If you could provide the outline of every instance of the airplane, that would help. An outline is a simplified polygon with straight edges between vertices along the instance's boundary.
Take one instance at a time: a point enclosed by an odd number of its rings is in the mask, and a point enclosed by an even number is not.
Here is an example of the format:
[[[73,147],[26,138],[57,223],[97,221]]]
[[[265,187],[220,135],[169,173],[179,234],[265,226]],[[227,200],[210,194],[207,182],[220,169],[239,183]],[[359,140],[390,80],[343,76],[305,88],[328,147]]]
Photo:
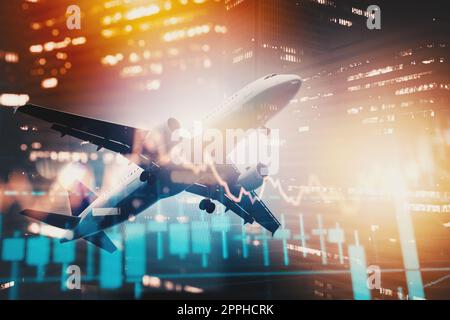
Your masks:
[[[209,179],[210,169],[195,175],[191,170],[167,160],[163,153],[177,144],[169,139],[171,133],[180,128],[180,123],[175,118],[171,118],[153,130],[145,130],[63,112],[31,104],[27,104],[16,108],[17,111],[50,123],[52,129],[60,133],[61,137],[68,135],[97,146],[97,151],[104,148],[122,155],[130,159],[131,168],[127,174],[120,182],[104,193],[97,195],[80,181],[75,181],[68,192],[71,215],[60,214],[29,209],[21,211],[22,215],[65,230],[61,243],[83,239],[109,252],[113,252],[118,249],[105,233],[106,229],[126,221],[142,212],[160,200],[185,192],[191,193],[204,198],[199,202],[199,209],[211,214],[216,210],[216,201],[225,206],[227,212],[231,210],[244,220],[244,224],[256,222],[273,234],[280,227],[280,223],[255,192],[262,184],[267,175],[265,165],[260,163],[247,168],[245,172],[241,172],[232,164],[217,165],[215,169],[222,180],[226,182],[228,190],[215,179]],[[206,122],[211,126],[221,129],[240,129],[263,128],[269,130],[265,126],[267,121],[284,108],[297,93],[301,86],[301,78],[296,75],[271,74],[251,83],[233,95],[207,118]],[[185,181],[173,181],[173,172],[181,172],[192,179]],[[244,187],[248,193],[237,202],[227,191],[236,197]]]

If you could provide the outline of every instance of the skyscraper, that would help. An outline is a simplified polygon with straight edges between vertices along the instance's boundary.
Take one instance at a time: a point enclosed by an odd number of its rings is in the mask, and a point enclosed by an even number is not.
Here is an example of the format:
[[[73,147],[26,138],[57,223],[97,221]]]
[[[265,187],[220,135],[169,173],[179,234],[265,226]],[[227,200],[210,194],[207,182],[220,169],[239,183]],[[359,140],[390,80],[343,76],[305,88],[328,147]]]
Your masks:
[[[261,0],[225,0],[226,20],[229,30],[227,37],[227,43],[228,61],[231,65],[229,78],[233,87],[239,87],[245,83],[269,73],[280,73],[302,64],[318,54],[323,53],[343,43],[357,39],[366,31],[365,22],[368,15],[366,2],[321,0],[287,1]]]

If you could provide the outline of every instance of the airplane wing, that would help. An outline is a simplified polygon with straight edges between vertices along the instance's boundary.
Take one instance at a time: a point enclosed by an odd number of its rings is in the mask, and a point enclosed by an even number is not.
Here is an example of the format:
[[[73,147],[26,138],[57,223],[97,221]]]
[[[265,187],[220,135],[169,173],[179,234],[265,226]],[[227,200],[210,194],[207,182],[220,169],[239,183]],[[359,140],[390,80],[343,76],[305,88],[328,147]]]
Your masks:
[[[241,200],[239,204],[242,207],[251,214],[255,221],[261,225],[266,229],[274,234],[277,229],[281,226],[281,224],[265,204],[254,191],[251,191],[249,196],[243,195]]]
[[[84,141],[87,141],[98,146],[98,150],[105,148],[123,154],[127,154],[132,153],[134,144],[138,138],[144,137],[148,131],[104,121],[55,110],[30,104],[27,104],[18,108],[17,111],[34,117],[43,120],[52,124],[51,129],[60,132],[62,136],[67,135],[75,137]]]
[[[235,202],[225,190],[225,188],[217,183],[211,184],[200,179],[198,182],[188,187],[185,191],[221,202],[226,208],[226,210],[231,210],[242,218],[244,222],[252,224],[255,221],[273,234],[279,228],[281,224],[253,190],[249,195],[242,195],[240,202]],[[234,197],[238,197],[241,191],[241,187],[231,184],[228,184],[229,191]]]

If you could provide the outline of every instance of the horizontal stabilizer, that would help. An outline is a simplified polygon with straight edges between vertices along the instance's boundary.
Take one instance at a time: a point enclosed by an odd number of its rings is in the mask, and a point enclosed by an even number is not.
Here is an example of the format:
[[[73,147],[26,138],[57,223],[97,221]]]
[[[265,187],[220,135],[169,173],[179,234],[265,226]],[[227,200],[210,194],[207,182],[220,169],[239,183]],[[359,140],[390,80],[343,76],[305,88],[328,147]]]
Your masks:
[[[107,251],[110,253],[112,253],[117,250],[117,248],[103,230],[90,236],[84,238],[85,240],[90,242],[98,247]]]
[[[19,213],[28,217],[42,222],[62,229],[72,229],[76,227],[79,221],[78,217],[71,216],[59,214],[26,209]]]

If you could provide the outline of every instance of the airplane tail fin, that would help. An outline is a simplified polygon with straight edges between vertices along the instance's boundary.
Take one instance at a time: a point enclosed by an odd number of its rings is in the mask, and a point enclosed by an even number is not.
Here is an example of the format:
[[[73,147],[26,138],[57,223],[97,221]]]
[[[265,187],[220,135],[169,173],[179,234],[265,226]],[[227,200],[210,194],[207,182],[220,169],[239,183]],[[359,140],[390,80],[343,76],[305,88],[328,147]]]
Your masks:
[[[72,216],[78,217],[97,197],[95,193],[86,186],[77,180],[73,184],[70,190],[68,190],[70,206],[71,208],[71,212]]]
[[[20,214],[47,224],[63,229],[74,229],[78,224],[80,219],[79,217],[64,215],[53,213],[34,210],[27,209],[20,212]]]
[[[84,238],[85,240],[90,242],[98,247],[107,251],[110,253],[112,253],[117,250],[117,248],[111,240],[106,234],[103,230],[99,232],[94,234],[90,236]]]

